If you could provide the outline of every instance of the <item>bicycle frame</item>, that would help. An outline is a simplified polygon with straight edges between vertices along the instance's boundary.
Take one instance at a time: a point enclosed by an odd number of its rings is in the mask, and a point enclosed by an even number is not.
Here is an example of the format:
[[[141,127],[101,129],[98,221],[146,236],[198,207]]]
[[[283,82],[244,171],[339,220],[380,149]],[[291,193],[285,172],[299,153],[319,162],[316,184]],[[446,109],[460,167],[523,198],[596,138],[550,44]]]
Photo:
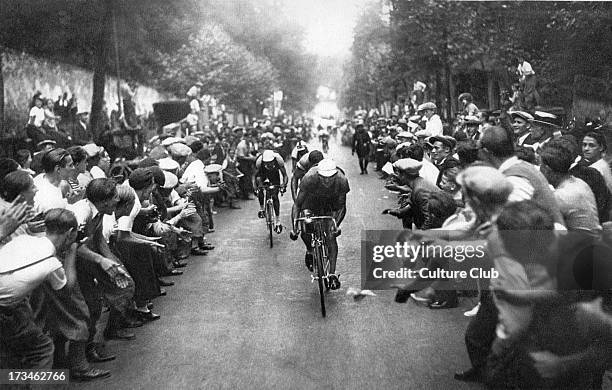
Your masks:
[[[305,224],[313,224],[313,232],[307,234],[311,234],[311,245],[313,249],[313,270],[311,276],[311,282],[318,281],[321,303],[322,316],[326,317],[326,312],[324,299],[323,284],[328,291],[329,289],[329,277],[334,274],[330,274],[330,263],[328,253],[328,234],[332,234],[327,227],[326,221],[332,221],[335,230],[338,230],[336,221],[333,217],[327,216],[316,216],[314,217],[307,217],[297,218],[296,221]]]
[[[273,240],[274,218],[273,219],[274,211],[273,200],[269,193],[281,187],[277,185],[272,185],[265,183],[261,187],[260,185],[259,189],[264,191],[264,207],[265,221],[268,228],[269,233],[270,247],[273,248]]]

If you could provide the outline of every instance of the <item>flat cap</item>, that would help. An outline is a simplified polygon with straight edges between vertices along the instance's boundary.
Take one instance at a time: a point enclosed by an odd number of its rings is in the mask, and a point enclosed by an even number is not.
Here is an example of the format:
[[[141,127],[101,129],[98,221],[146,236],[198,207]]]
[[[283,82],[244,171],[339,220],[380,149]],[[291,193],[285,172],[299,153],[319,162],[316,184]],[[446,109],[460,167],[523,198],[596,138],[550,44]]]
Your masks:
[[[403,158],[405,159],[400,159],[396,161],[393,165],[394,168],[407,174],[414,176],[418,176],[423,164],[415,159],[407,158]]]
[[[489,204],[504,204],[513,189],[512,185],[504,175],[496,169],[488,166],[476,166],[469,167],[462,171],[456,178],[456,182],[468,192],[480,200]]]
[[[180,168],[180,166],[178,162],[169,157],[167,157],[159,160],[158,161],[159,165],[158,165],[162,170],[169,171],[176,170]]]
[[[441,135],[443,136],[433,136],[429,138],[428,143],[432,144],[432,145],[436,142],[441,142],[443,145],[447,146],[451,149],[453,149],[456,145],[456,141],[453,137],[449,136]]]
[[[170,146],[177,143],[184,143],[186,142],[182,139],[177,137],[169,137],[165,139],[164,139],[161,144],[166,147]]]
[[[145,188],[152,184],[154,179],[153,172],[148,168],[137,168],[130,174],[129,179],[129,183],[132,188],[136,190],[140,190]]]
[[[515,117],[519,117],[527,121],[530,121],[534,120],[534,117],[530,114],[528,112],[522,111],[513,111],[508,113],[514,118]]]
[[[418,106],[417,111],[432,110],[436,110],[437,108],[437,106],[432,102],[427,102]]]
[[[167,149],[171,156],[176,157],[184,157],[189,156],[192,152],[191,148],[188,146],[182,143],[175,143],[170,145]]]
[[[416,139],[415,135],[410,132],[406,131],[400,131],[396,136],[396,138],[412,139]]]

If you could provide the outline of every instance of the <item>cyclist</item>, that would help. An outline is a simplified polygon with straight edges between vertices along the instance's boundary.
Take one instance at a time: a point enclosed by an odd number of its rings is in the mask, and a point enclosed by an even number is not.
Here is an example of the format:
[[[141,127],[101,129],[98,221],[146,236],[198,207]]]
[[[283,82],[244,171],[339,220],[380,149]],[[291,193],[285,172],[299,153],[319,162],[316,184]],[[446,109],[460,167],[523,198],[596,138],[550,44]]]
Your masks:
[[[339,226],[346,215],[346,195],[350,190],[348,181],[344,174],[338,169],[335,162],[331,159],[324,159],[318,163],[317,167],[310,170],[301,181],[292,216],[294,222],[302,210],[309,210],[314,216],[332,216]],[[338,247],[336,239],[336,232],[330,232],[328,243],[328,253],[330,264],[330,289],[336,289],[340,288],[340,282],[335,274],[336,262],[338,251]],[[303,231],[301,236],[306,246],[305,262],[308,269],[312,271],[313,267],[313,257],[310,237]],[[290,236],[292,240],[297,240],[297,227],[295,222]],[[329,229],[333,227],[330,222]]]
[[[292,165],[292,172],[295,171],[297,163],[301,159],[303,155],[307,154],[309,152],[308,148],[304,142],[302,141],[301,136],[297,136],[297,142],[291,153]]]
[[[321,127],[321,128],[318,133],[318,136],[321,143],[323,152],[327,153],[329,146],[328,147],[328,142],[330,135],[329,130]]]
[[[256,170],[255,178],[258,189],[260,188],[266,179],[273,185],[280,186],[280,191],[284,193],[286,189],[288,178],[282,157],[277,153],[271,150],[265,150],[261,155],[257,157],[255,164]],[[274,190],[270,195],[272,197],[275,216],[275,232],[280,233],[282,228],[279,220],[280,210],[280,204],[278,196],[278,190]],[[264,206],[264,191],[259,190],[257,192],[260,208],[258,215],[259,218],[264,218],[265,214],[263,210]],[[281,182],[281,173],[282,175],[282,185]]]
[[[291,179],[291,191],[293,200],[295,201],[297,194],[299,186],[300,181],[304,176],[312,167],[317,165],[324,158],[322,153],[318,150],[312,150],[301,157],[297,163]]]

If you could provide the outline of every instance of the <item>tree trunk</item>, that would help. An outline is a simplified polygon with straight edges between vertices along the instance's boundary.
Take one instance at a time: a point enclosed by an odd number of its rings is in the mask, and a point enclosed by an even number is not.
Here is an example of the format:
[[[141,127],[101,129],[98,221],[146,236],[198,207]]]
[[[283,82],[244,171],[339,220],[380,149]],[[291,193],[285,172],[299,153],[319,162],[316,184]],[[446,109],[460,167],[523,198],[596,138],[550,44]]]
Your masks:
[[[99,34],[96,47],[94,49],[94,61],[93,92],[89,127],[95,141],[97,142],[104,131],[103,108],[105,88],[107,59],[110,54],[110,45],[112,14],[112,0],[104,0],[105,9],[101,16]]]
[[[438,112],[439,116],[441,113],[443,116],[443,107],[444,103],[442,89],[442,77],[440,69],[437,69],[435,73],[435,81],[436,87],[435,85],[436,102],[435,102],[438,108],[437,112]]]
[[[487,72],[487,87],[488,95],[489,109],[492,110],[496,109],[497,103],[497,101],[495,91],[495,85],[492,72]]]
[[[4,123],[5,125],[5,113],[4,106],[5,108],[4,99],[4,91],[3,68],[3,57],[4,53],[3,46],[0,45],[0,137],[3,137],[5,134]]]
[[[451,69],[450,70],[450,66],[447,70],[448,84],[449,106],[450,114],[449,119],[452,123],[452,117],[453,119],[457,110],[457,101],[456,96],[455,83]]]

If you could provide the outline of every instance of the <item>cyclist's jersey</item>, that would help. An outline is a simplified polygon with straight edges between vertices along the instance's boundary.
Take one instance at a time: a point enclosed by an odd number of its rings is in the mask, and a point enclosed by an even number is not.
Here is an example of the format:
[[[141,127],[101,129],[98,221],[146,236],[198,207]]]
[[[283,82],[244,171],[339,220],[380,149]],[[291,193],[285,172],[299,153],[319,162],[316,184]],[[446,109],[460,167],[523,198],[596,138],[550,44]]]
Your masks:
[[[320,138],[324,139],[325,138],[329,138],[329,133],[328,131],[323,129],[318,132],[319,139]]]
[[[276,185],[281,185],[281,167],[284,167],[284,162],[282,158],[279,154],[275,152],[274,155],[274,167],[271,169],[266,169],[262,161],[263,157],[262,155],[258,156],[255,163],[256,169],[256,177],[260,177],[262,181],[269,180],[271,184]]]
[[[297,176],[300,181],[306,173],[315,165],[312,165],[309,159],[309,156],[311,152],[308,152],[308,153],[301,157],[297,164],[296,165],[296,169],[294,172],[294,176]],[[345,173],[342,168],[338,167],[337,168],[342,174],[346,174]]]
[[[340,171],[333,176],[331,181],[325,186],[325,182],[316,169],[311,169],[302,179],[299,187],[299,191],[305,193],[305,198],[301,208],[310,210],[316,215],[329,215],[331,212],[341,210],[345,205],[345,196],[350,190],[349,184],[344,174]]]

